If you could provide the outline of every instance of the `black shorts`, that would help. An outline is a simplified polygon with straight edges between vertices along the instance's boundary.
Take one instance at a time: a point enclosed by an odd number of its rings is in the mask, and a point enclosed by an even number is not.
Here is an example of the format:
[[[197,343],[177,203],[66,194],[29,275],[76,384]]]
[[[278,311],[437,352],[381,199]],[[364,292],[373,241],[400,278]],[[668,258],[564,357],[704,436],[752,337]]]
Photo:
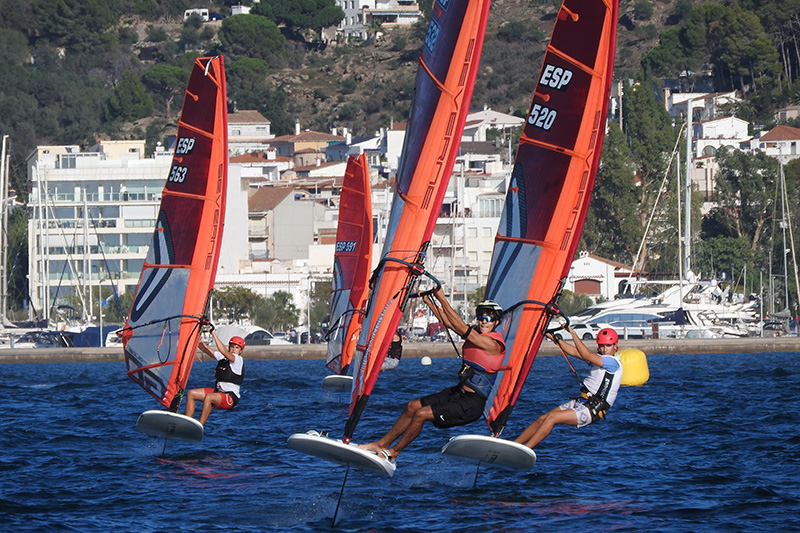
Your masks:
[[[460,386],[456,385],[445,389],[437,393],[426,396],[420,399],[422,406],[431,406],[434,417],[433,422],[434,426],[441,429],[468,424],[477,420],[482,416],[486,400],[477,393],[464,391]]]

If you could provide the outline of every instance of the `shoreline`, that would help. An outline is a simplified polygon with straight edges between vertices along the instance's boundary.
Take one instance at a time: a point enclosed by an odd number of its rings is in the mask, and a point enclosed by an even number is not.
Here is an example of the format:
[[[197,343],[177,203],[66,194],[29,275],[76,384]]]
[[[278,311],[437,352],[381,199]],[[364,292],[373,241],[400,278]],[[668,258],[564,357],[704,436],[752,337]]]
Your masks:
[[[640,349],[647,355],[672,354],[714,354],[737,353],[786,352],[800,352],[800,337],[776,337],[770,338],[690,339],[644,339],[630,340],[620,339],[620,349]],[[29,348],[0,350],[0,364],[30,363],[109,362],[124,362],[123,350],[121,346],[98,348],[85,347],[62,349],[41,349]],[[323,343],[311,345],[253,346],[246,348],[244,356],[246,360],[325,360],[327,348]],[[433,358],[455,357],[455,351],[450,343],[406,342],[403,346],[403,357],[411,359],[426,356]],[[552,343],[545,341],[539,351],[540,356],[560,355],[560,351]],[[584,341],[588,348],[594,350],[597,344],[593,341]]]

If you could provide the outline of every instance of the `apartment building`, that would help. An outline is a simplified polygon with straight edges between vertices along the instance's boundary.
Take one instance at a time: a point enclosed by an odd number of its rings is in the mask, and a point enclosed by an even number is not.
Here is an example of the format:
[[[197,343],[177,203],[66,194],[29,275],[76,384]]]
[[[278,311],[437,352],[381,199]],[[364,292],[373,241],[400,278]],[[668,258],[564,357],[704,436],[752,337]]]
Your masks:
[[[152,157],[145,157],[145,140],[133,141],[102,141],[83,153],[78,146],[38,146],[27,159],[30,190],[28,204],[31,211],[29,222],[29,290],[32,304],[43,316],[51,316],[52,307],[77,300],[83,309],[91,309],[93,294],[98,294],[100,285],[113,283],[119,291],[132,290],[137,284],[151,238],[165,180],[171,165],[172,154],[160,146]]]

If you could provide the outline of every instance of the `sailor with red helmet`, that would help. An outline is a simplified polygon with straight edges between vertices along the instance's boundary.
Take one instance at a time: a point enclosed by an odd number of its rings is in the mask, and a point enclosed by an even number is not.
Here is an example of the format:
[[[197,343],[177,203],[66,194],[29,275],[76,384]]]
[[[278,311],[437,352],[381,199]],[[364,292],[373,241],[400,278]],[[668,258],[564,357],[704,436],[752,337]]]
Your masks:
[[[548,435],[556,424],[571,425],[580,428],[604,418],[606,413],[614,403],[622,378],[622,362],[617,352],[618,346],[618,335],[612,328],[604,328],[597,335],[597,354],[589,350],[570,326],[566,326],[565,330],[573,336],[575,347],[550,334],[546,334],[568,355],[587,361],[590,371],[581,388],[581,397],[570,401],[541,416],[518,436],[514,441],[533,448]]]
[[[188,392],[185,410],[185,414],[190,417],[194,415],[196,401],[202,401],[203,405],[200,416],[199,422],[204,425],[210,413],[212,408],[225,409],[231,409],[238,403],[240,396],[240,385],[243,381],[244,374],[242,353],[245,346],[244,339],[238,336],[232,337],[227,346],[220,340],[216,333],[211,331],[217,350],[215,351],[201,341],[198,346],[201,351],[217,359],[217,366],[215,370],[216,383],[214,388],[200,388],[192,389]]]

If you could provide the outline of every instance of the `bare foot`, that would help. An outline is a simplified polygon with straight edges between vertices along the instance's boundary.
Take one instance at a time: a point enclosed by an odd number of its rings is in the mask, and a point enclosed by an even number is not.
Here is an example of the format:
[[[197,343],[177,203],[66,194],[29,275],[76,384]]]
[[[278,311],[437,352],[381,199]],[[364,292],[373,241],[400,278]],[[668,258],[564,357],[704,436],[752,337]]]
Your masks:
[[[360,444],[362,445],[357,445],[358,448],[375,453],[377,453],[383,450],[384,448],[380,446],[375,442],[370,442],[372,443]]]

